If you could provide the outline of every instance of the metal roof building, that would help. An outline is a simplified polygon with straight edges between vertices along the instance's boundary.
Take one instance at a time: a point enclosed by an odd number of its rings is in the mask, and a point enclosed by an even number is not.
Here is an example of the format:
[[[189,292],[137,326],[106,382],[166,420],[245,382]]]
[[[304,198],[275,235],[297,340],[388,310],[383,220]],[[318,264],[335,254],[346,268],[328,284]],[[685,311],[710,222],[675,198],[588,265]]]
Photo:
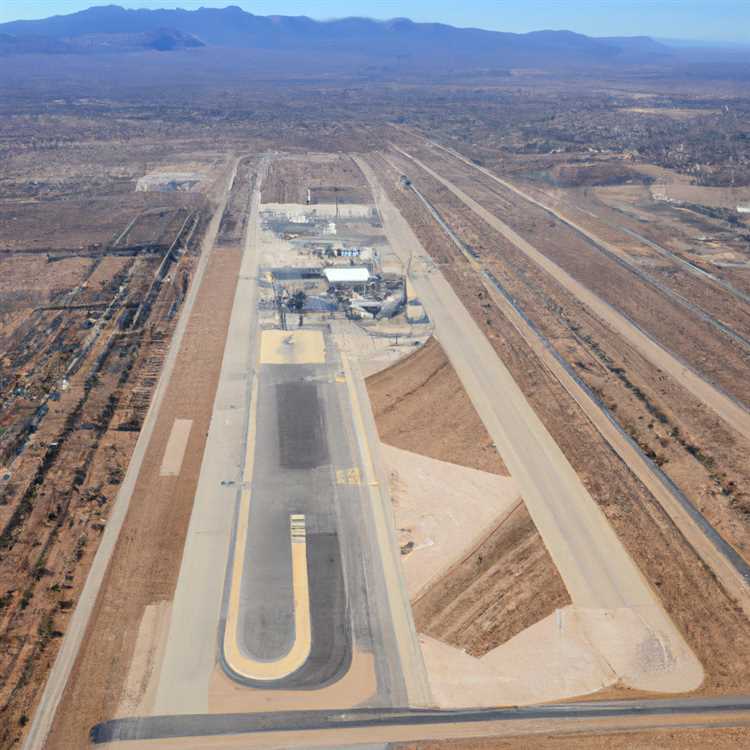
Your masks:
[[[367,268],[359,267],[341,267],[339,268],[327,268],[323,269],[323,273],[329,284],[362,284],[367,282],[370,277],[370,273]]]

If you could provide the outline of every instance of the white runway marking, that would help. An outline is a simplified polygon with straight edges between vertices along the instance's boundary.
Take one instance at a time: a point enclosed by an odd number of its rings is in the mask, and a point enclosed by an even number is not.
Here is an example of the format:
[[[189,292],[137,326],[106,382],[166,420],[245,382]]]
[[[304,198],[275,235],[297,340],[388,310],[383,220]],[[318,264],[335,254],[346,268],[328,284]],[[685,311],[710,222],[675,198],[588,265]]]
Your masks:
[[[160,476],[179,476],[193,421],[186,419],[175,419],[166,447],[160,471]]]

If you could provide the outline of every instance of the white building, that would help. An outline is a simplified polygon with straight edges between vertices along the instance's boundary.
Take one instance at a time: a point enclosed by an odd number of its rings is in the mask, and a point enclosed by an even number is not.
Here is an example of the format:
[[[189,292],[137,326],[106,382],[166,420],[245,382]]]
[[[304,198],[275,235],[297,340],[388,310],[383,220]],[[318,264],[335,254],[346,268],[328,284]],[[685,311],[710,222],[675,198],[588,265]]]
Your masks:
[[[332,267],[323,269],[324,276],[330,285],[353,287],[360,286],[367,283],[370,278],[370,273],[368,269],[363,267]]]

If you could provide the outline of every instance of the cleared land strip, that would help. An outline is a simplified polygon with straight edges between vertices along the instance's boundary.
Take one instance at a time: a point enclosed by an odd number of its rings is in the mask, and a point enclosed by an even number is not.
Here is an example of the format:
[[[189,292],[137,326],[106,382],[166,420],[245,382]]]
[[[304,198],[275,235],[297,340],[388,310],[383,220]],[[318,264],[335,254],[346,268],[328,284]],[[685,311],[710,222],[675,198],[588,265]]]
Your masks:
[[[733,399],[703,379],[685,363],[655,341],[644,331],[535,248],[503,222],[454,184],[408,153],[399,148],[393,147],[403,156],[409,159],[440,183],[488,224],[502,235],[592,310],[652,363],[675,379],[694,395],[706,404],[728,424],[745,437],[750,439],[750,413]]]
[[[738,300],[745,303],[750,304],[750,296],[730,283],[719,277],[699,267],[675,253],[665,248],[640,234],[626,227],[619,225],[614,225],[627,234],[648,246],[664,257],[669,259],[680,265],[692,274],[720,286]]]
[[[416,290],[432,316],[439,339],[514,479],[576,606],[600,610],[630,610],[644,632],[624,634],[634,639],[634,649],[647,632],[672,653],[674,670],[640,675],[631,684],[642,688],[682,690],[697,687],[702,679],[702,669],[582,482],[524,396],[516,382],[442,274],[435,267],[408,223],[391,203],[369,164],[361,158],[357,161],[371,185],[391,247],[407,262],[411,256],[410,271]],[[604,638],[600,645],[605,655],[611,646]]]
[[[452,230],[435,208],[415,186],[411,185],[413,191],[482,279],[492,298],[540,360],[574,399],[607,442],[659,502],[677,527],[730,594],[736,599],[746,614],[750,617],[750,567],[660,468],[646,456],[634,440],[621,426],[609,410],[554,347],[552,343],[523,311],[511,294],[492,273],[484,269],[467,246]]]

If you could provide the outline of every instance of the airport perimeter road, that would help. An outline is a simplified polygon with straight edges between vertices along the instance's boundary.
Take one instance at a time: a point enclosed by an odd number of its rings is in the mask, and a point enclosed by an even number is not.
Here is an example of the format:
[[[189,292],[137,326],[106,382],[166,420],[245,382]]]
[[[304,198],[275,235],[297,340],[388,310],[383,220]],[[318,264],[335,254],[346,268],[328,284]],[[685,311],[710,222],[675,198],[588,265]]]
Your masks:
[[[193,750],[197,748],[236,748],[341,747],[360,747],[359,742],[409,742],[455,738],[514,737],[529,735],[600,734],[658,728],[750,726],[750,698],[729,696],[703,699],[633,700],[580,702],[521,707],[453,710],[359,709],[344,712],[334,711],[283,712],[240,715],[216,715],[212,717],[155,717],[145,720],[125,720],[100,724],[92,733],[93,743],[104,747],[126,739],[131,750]]]
[[[29,732],[23,746],[25,750],[36,750],[44,746],[65,687],[79,653],[108,565],[115,548],[141,468],[141,464],[152,437],[163,399],[181,347],[187,324],[217,236],[222,216],[242,157],[237,157],[233,162],[221,189],[217,206],[202,243],[201,254],[185,303],[181,311],[160,376],[126,473],[109,517],[103,536],[69,625],[62,645],[49,676]]]
[[[434,323],[436,334],[515,480],[547,548],[557,567],[576,606],[588,609],[629,610],[649,634],[666,638],[675,660],[675,671],[655,671],[640,676],[638,685],[645,689],[676,691],[698,686],[702,680],[702,669],[591,496],[524,396],[507,369],[443,276],[435,267],[409,225],[390,201],[365,160],[357,159],[372,188],[390,244],[409,266],[414,286]],[[607,638],[596,646],[607,648]]]

